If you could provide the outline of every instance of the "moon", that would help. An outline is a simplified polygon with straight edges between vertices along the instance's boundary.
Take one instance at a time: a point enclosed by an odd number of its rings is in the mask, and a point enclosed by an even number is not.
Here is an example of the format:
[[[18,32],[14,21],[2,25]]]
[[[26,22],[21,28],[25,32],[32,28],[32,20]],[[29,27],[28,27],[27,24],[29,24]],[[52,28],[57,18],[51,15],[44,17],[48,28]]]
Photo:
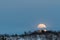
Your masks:
[[[46,28],[46,25],[44,24],[38,24],[38,28]]]

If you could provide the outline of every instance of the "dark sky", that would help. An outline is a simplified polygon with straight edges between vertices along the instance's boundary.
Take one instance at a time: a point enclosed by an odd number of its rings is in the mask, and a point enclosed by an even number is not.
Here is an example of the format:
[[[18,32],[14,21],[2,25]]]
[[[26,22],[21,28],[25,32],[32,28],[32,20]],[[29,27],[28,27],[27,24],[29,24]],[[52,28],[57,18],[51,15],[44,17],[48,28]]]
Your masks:
[[[37,27],[37,26],[39,23],[43,23],[47,25],[47,29],[50,30],[55,30],[59,31],[60,29],[60,0],[0,0],[0,33],[9,33],[7,34],[14,33],[19,33],[17,34],[22,33],[25,31],[31,31],[39,29]]]

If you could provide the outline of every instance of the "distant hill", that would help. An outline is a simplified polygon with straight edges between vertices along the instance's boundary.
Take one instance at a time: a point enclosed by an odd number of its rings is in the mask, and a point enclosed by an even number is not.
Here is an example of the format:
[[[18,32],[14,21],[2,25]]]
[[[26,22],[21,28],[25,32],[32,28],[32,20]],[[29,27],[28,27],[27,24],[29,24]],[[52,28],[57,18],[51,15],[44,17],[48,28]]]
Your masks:
[[[33,32],[29,31],[30,32],[24,32],[24,34],[19,34],[21,35],[15,34],[10,35],[8,34],[0,34],[0,40],[11,40],[9,39],[14,40],[39,40],[37,39],[42,40],[60,40],[60,32],[52,31],[47,31],[41,30],[37,30]]]

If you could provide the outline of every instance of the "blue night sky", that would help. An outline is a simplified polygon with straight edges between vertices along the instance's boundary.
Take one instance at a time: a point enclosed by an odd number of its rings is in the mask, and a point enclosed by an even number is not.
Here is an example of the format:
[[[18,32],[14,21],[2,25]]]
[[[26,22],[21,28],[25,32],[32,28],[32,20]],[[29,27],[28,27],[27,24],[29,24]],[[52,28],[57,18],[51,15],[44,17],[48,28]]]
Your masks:
[[[47,25],[47,29],[50,30],[54,30],[59,31],[60,29],[60,0],[0,0],[0,33],[4,33],[2,34],[6,33],[11,34],[12,33],[16,33],[20,34],[24,32],[25,31],[31,31],[38,30],[37,26],[39,23],[43,23]]]

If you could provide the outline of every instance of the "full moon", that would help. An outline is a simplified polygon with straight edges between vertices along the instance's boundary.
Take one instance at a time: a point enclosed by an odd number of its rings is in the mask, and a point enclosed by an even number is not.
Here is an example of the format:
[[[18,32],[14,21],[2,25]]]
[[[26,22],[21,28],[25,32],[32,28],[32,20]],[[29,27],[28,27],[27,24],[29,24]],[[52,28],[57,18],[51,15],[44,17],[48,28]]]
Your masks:
[[[38,24],[38,28],[46,28],[46,25],[44,24]]]

